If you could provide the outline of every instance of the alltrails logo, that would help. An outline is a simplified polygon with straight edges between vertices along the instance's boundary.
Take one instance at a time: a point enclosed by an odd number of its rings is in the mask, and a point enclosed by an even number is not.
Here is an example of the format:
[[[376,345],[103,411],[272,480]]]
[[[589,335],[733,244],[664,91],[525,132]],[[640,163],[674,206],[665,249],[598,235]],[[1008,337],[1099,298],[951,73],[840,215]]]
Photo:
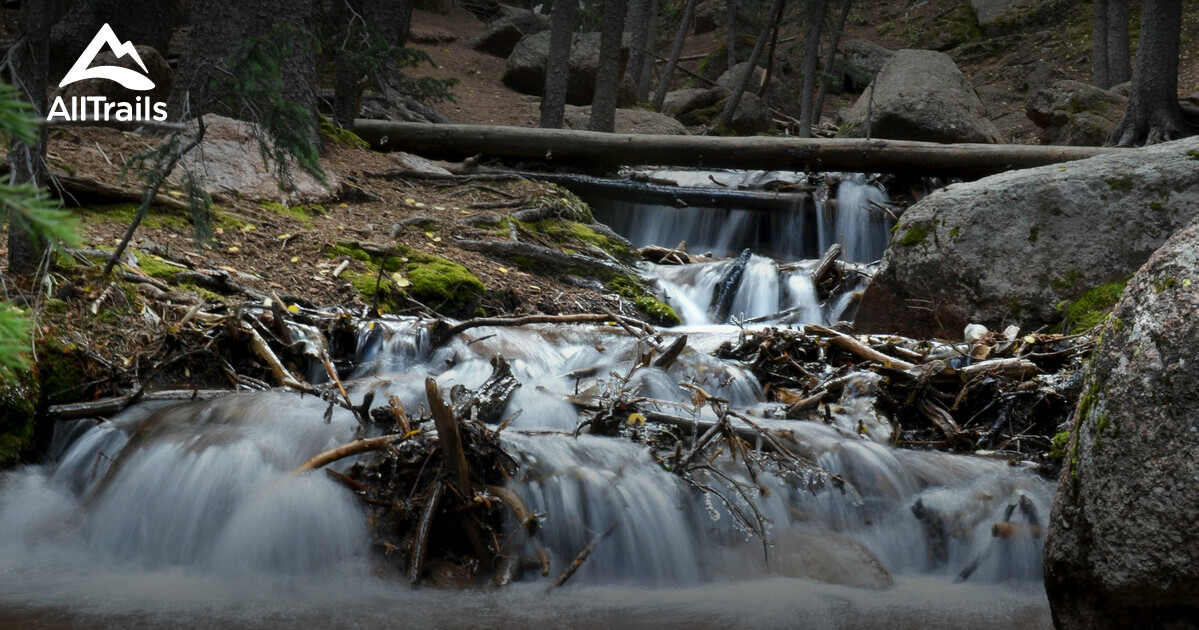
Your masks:
[[[155,84],[147,75],[149,71],[131,42],[121,42],[109,24],[104,24],[76,62],[59,84],[60,88],[82,80],[103,79],[113,81],[130,90],[147,91],[155,88]],[[54,99],[47,120],[52,122],[57,118],[70,121],[154,121],[161,122],[167,120],[168,115],[165,102],[154,103],[149,96],[138,96],[132,103],[124,101],[113,102],[104,96],[71,96],[69,103],[60,95]],[[127,55],[142,69],[143,74],[132,69],[111,65],[91,66],[97,56],[106,45],[118,59]]]

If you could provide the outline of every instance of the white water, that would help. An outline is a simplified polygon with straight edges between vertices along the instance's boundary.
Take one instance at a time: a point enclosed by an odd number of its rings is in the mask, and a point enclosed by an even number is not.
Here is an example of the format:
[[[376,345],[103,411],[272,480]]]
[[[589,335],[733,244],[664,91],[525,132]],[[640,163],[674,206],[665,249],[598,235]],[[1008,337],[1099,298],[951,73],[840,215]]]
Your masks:
[[[606,372],[627,366],[636,344],[613,330],[587,326],[476,330],[477,343],[455,342],[425,358],[409,353],[420,341],[419,327],[412,320],[375,324],[360,350],[391,383],[379,388],[417,409],[426,370],[436,370],[440,384],[478,385],[489,373],[488,356],[497,351],[508,357],[522,386],[509,411],[524,410],[506,433],[505,446],[523,464],[512,486],[532,508],[548,514],[538,540],[549,550],[555,574],[605,524],[616,519],[618,528],[596,550],[561,596],[546,602],[538,587],[519,585],[504,593],[417,594],[371,576],[364,510],[350,494],[321,474],[291,478],[287,472],[315,453],[354,438],[356,424],[339,408],[325,424],[325,403],[285,394],[242,394],[211,402],[139,406],[103,423],[63,424],[48,463],[0,476],[0,605],[37,616],[48,613],[88,625],[245,623],[353,625],[387,617],[383,611],[422,606],[427,624],[463,608],[513,625],[548,607],[587,625],[588,613],[641,625],[637,613],[661,614],[661,623],[715,627],[717,619],[759,619],[764,626],[787,626],[792,619],[886,620],[906,624],[990,616],[952,602],[960,597],[1044,624],[1043,599],[1039,592],[1040,539],[992,539],[989,529],[1022,494],[1036,506],[1040,525],[1048,516],[1052,487],[1030,472],[981,458],[890,449],[878,418],[866,418],[855,398],[842,400],[833,424],[762,420],[785,430],[787,447],[846,479],[845,492],[820,473],[804,478],[762,476],[769,495],[754,500],[771,520],[769,559],[717,501],[706,499],[653,462],[645,448],[625,440],[527,431],[573,428],[581,417],[556,395],[602,387]],[[691,347],[669,371],[647,369],[636,378],[645,396],[686,404],[688,394],[675,383],[690,377],[738,408],[759,414],[769,407],[752,375],[705,353],[736,332],[726,326],[687,330]],[[944,515],[951,531],[945,564],[930,566],[927,538],[910,507],[918,498]],[[950,578],[990,546],[995,546],[966,585],[954,585]],[[599,365],[601,378],[565,379],[570,370]],[[744,468],[722,456],[716,464],[734,476]],[[862,418],[872,423],[868,438],[855,430]],[[478,618],[449,625],[485,625]],[[894,611],[879,602],[906,602]]]

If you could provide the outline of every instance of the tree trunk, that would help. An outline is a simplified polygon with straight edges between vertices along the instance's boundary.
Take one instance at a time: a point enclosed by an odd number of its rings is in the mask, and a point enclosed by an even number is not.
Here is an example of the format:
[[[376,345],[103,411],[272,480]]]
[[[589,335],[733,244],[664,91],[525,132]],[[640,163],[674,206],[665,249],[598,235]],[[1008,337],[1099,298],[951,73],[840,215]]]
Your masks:
[[[230,55],[250,39],[276,34],[294,43],[292,53],[280,64],[283,98],[312,112],[316,113],[317,68],[316,51],[313,39],[314,6],[312,0],[245,0],[236,4],[223,0],[192,0],[191,19],[192,28],[186,49],[181,56],[168,106],[172,116],[181,116],[185,100],[192,116],[208,112],[237,114],[213,99],[207,87],[222,74],[216,69],[225,65]],[[285,28],[294,29],[290,34],[276,30]],[[315,144],[316,132],[315,126],[310,133]]]
[[[1109,144],[1121,146],[1137,146],[1177,139],[1194,133],[1184,119],[1178,102],[1177,89],[1182,12],[1181,0],[1146,0],[1143,9],[1139,44],[1129,100],[1124,114],[1109,140]]]
[[[63,73],[73,64],[104,24],[109,24],[122,42],[129,41],[136,45],[150,46],[166,57],[174,28],[180,24],[179,2],[167,0],[76,0],[56,23],[51,21],[50,40],[50,57],[53,61],[52,72]],[[51,4],[62,4],[63,0],[50,0]]]
[[[655,60],[659,15],[659,0],[650,0],[650,6],[648,16],[648,27],[643,46],[646,52],[643,57],[641,67],[636,84],[636,96],[638,102],[646,102],[649,97]]]
[[[805,37],[805,50],[803,64],[803,78],[800,96],[801,100],[801,111],[798,135],[802,137],[811,137],[811,127],[815,119],[818,119],[818,113],[813,111],[814,107],[814,93],[819,60],[819,45],[830,0],[818,0],[808,15],[808,28]]]
[[[649,12],[651,8],[651,0],[630,0],[629,5],[628,20],[632,25],[632,33],[627,72],[635,86],[639,83],[644,67],[644,60],[652,46],[648,43],[649,29]]]
[[[556,129],[562,127],[569,74],[569,57],[575,24],[576,2],[568,0],[555,3],[552,15],[551,38],[546,70],[546,80],[541,103],[540,127]]]
[[[817,120],[821,116],[830,81],[836,79],[832,75],[840,39],[845,30],[845,25],[852,6],[852,0],[844,0],[842,11],[838,19],[836,30],[832,35],[828,54],[824,66],[825,76],[820,82],[816,98],[814,110]]]
[[[727,22],[726,35],[727,63],[727,68],[732,69],[736,64],[735,50],[736,30],[736,0],[727,0],[727,9],[726,18]]]
[[[47,111],[47,83],[49,59],[50,3],[27,1],[21,4],[20,21],[21,36],[11,51],[11,79],[25,100],[33,104],[39,119],[44,119]],[[46,128],[42,125],[35,145],[30,146],[14,138],[10,147],[11,183],[16,184],[28,183],[38,186],[46,186],[48,169],[45,161],[47,138]],[[32,275],[36,270],[41,247],[32,236],[10,219],[8,230],[9,273],[15,275]]]
[[[371,1],[363,0],[342,0],[333,4],[330,18],[338,28],[344,42],[345,36],[355,34],[354,29],[365,27],[365,32],[382,39],[391,46],[402,47],[406,43],[414,4],[412,0]],[[336,56],[337,62],[334,78],[334,101],[333,106],[334,118],[341,127],[350,129],[360,110],[362,90],[365,86],[365,69],[353,66],[350,55]]]
[[[615,125],[615,113],[618,89],[621,73],[621,57],[622,39],[627,8],[627,0],[605,0],[601,35],[600,56],[597,71],[595,92],[591,107],[591,115],[588,127],[591,131],[613,132]]]
[[[670,89],[674,73],[679,60],[694,13],[697,0],[687,0],[681,21],[675,37],[671,52],[665,67],[652,103],[654,111],[661,111],[666,94]]]
[[[1094,0],[1093,5],[1092,38],[1092,85],[1105,90],[1110,88],[1111,84],[1109,76],[1108,58],[1108,0]]]
[[[738,80],[736,87],[727,99],[725,106],[718,120],[718,125],[727,126],[732,119],[738,105],[753,76],[771,30],[780,20],[785,6],[785,0],[773,0],[772,4],[763,25],[744,71]]]
[[[1107,32],[1106,36],[1107,72],[1109,87],[1121,84],[1129,81],[1131,77],[1131,71],[1129,57],[1130,44],[1129,39],[1129,11],[1128,0],[1106,0],[1107,8]]]

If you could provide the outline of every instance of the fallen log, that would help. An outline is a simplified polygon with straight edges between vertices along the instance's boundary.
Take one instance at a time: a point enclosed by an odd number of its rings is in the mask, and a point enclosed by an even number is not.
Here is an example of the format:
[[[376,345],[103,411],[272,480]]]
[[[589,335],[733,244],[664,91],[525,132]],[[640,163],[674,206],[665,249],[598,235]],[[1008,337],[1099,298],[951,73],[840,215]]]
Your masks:
[[[772,212],[790,212],[810,207],[808,194],[802,191],[781,192],[757,190],[732,190],[708,187],[687,187],[626,179],[615,179],[574,174],[525,172],[520,170],[517,175],[530,179],[558,184],[589,202],[596,199],[681,208],[695,207]]]
[[[640,165],[664,165],[774,170],[807,170],[877,172],[965,177],[980,177],[1001,172],[1058,163],[1136,149],[1105,147],[993,144],[943,144],[911,141],[826,138],[679,136],[604,133],[572,130],[448,124],[409,123],[359,119],[354,129],[378,151],[399,151],[458,158],[481,155],[526,159],[600,167]]]
[[[612,520],[602,532],[594,538],[583,548],[572,562],[562,574],[547,588],[547,593],[558,587],[562,586],[582,565],[600,542],[614,531],[617,525],[617,520]]]
[[[573,272],[586,275],[598,275],[604,277],[614,274],[625,274],[629,271],[617,264],[583,255],[564,252],[542,246],[527,243],[507,241],[464,240],[455,243],[462,249],[501,256],[509,259],[524,258],[562,272]]]
[[[453,477],[455,485],[462,496],[471,496],[472,493],[468,466],[456,419],[451,408],[444,402],[435,379],[426,378],[426,392],[430,409],[438,434],[439,442],[443,457]]]
[[[426,502],[414,537],[413,548],[408,576],[409,584],[415,587],[420,579],[428,549],[428,543],[433,519],[439,508],[444,493],[445,485],[442,481],[435,481]]]
[[[368,452],[384,450],[396,442],[402,440],[405,436],[401,434],[392,434],[373,438],[357,440],[323,452],[309,459],[291,472],[291,476],[296,476],[312,470],[317,469],[344,458]]]
[[[747,248],[740,255],[731,268],[727,271],[718,284],[719,290],[715,293],[707,311],[716,323],[723,323],[728,320],[733,302],[740,287],[746,267],[752,254],[751,250]]]
[[[915,364],[887,355],[874,349],[859,341],[853,337],[816,324],[809,324],[804,327],[807,334],[813,334],[830,338],[830,343],[863,359],[876,362],[891,368],[902,371],[915,369]]]

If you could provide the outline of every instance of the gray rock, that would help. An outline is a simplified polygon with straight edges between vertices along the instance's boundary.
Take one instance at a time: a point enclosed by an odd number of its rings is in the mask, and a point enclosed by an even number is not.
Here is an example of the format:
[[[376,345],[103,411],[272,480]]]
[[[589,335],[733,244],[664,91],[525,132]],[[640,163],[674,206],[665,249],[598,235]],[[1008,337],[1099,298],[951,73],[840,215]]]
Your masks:
[[[729,125],[738,135],[747,136],[768,131],[773,127],[773,121],[770,111],[762,100],[755,94],[751,92],[746,92],[741,99]],[[723,99],[717,106],[718,111],[723,110],[724,104]]]
[[[879,269],[863,296],[854,327],[865,332],[897,332],[916,337],[958,338],[968,323],[978,323],[995,330],[1016,322],[1026,331],[1061,321],[1060,302],[1076,300],[1091,289],[1129,278],[1171,234],[1199,215],[1199,141],[1198,137],[1131,151],[1055,165],[1004,173],[968,183],[952,184],[919,201],[901,216]]]
[[[676,116],[713,105],[724,96],[720,90],[696,89],[683,89],[667,93],[663,102],[662,113],[671,116]]]
[[[1100,146],[1105,143],[1123,114],[1128,98],[1077,81],[1062,80],[1035,91],[1026,100],[1025,111],[1028,118],[1041,129],[1041,143],[1046,144],[1055,144],[1089,146]]]
[[[900,50],[883,65],[874,81],[853,106],[843,136],[862,137],[866,135],[868,111],[871,118],[871,136],[877,138],[954,143],[962,142],[987,143],[1003,142],[1000,133],[987,116],[984,105],[969,81],[946,54],[927,50]],[[873,105],[867,105],[873,95]]]
[[[679,122],[669,116],[643,109],[622,109],[616,109],[615,132],[620,133],[674,135],[687,135],[686,128]],[[585,130],[589,121],[591,113],[590,105],[581,107],[568,105],[565,109],[564,120],[564,128],[570,129]]]
[[[984,35],[993,36],[1012,32],[1023,28],[1049,24],[1065,10],[1070,8],[1071,3],[1058,0],[971,0],[970,4],[977,22]]]
[[[148,77],[156,86],[148,91],[140,91],[128,90],[118,83],[107,79],[87,79],[75,82],[62,88],[59,93],[68,103],[72,97],[104,96],[111,102],[133,102],[140,97],[148,97],[154,102],[166,102],[172,89],[174,76],[173,71],[161,54],[153,48],[139,45],[135,47],[139,57],[146,66],[145,72],[129,55],[118,57],[110,50],[106,49],[96,55],[90,66],[95,67],[103,65],[126,68]]]
[[[1194,541],[1199,522],[1199,411],[1195,389],[1199,378],[1199,225],[1198,219],[1173,235],[1133,277],[1104,329],[1087,371],[1082,396],[1073,420],[1045,546],[1045,587],[1058,629],[1149,628],[1196,628],[1199,623],[1199,545]]]
[[[863,92],[875,78],[884,64],[894,56],[895,52],[875,44],[859,40],[848,40],[844,46],[844,58],[843,63],[846,85],[853,92]]]
[[[548,30],[550,26],[550,17],[527,10],[512,8],[506,15],[492,22],[486,31],[471,39],[467,44],[473,49],[500,57],[508,57],[521,39],[525,36]]]
[[[725,0],[702,0],[696,4],[694,16],[694,34],[698,35],[710,32],[723,27],[727,20],[727,4]]]
[[[781,111],[787,115],[796,117],[800,115],[799,93],[801,77],[797,74],[792,78],[786,77],[777,73],[773,73],[761,98],[768,106]],[[739,82],[742,74],[748,66],[748,62],[742,62],[737,64],[730,70],[724,72],[717,80],[717,85],[727,93],[731,93]],[[763,80],[765,72],[762,67],[755,67],[753,76],[746,91],[758,92]]]
[[[290,189],[284,191],[275,177],[276,166],[264,162],[257,138],[261,135],[253,124],[220,116],[209,115],[203,118],[207,127],[202,143],[183,157],[182,164],[171,175],[171,181],[178,181],[185,165],[198,177],[204,190],[213,195],[229,195],[254,201],[277,201],[288,204],[321,203],[333,198],[330,190],[298,166],[293,160],[289,160],[289,169],[293,180]],[[333,173],[325,172],[331,188],[336,189],[338,182]]]
[[[502,80],[505,85],[521,93],[540,96],[544,90],[546,61],[549,49],[550,31],[544,31],[522,38],[509,56]],[[600,33],[575,34],[569,60],[569,73],[567,93],[567,103],[577,105],[589,105],[593,98],[599,54]],[[635,94],[630,92],[632,82],[621,82],[630,84],[621,86],[621,93],[618,97],[618,105],[629,104],[631,98],[635,99]],[[627,38],[622,50],[622,66],[627,60]]]

